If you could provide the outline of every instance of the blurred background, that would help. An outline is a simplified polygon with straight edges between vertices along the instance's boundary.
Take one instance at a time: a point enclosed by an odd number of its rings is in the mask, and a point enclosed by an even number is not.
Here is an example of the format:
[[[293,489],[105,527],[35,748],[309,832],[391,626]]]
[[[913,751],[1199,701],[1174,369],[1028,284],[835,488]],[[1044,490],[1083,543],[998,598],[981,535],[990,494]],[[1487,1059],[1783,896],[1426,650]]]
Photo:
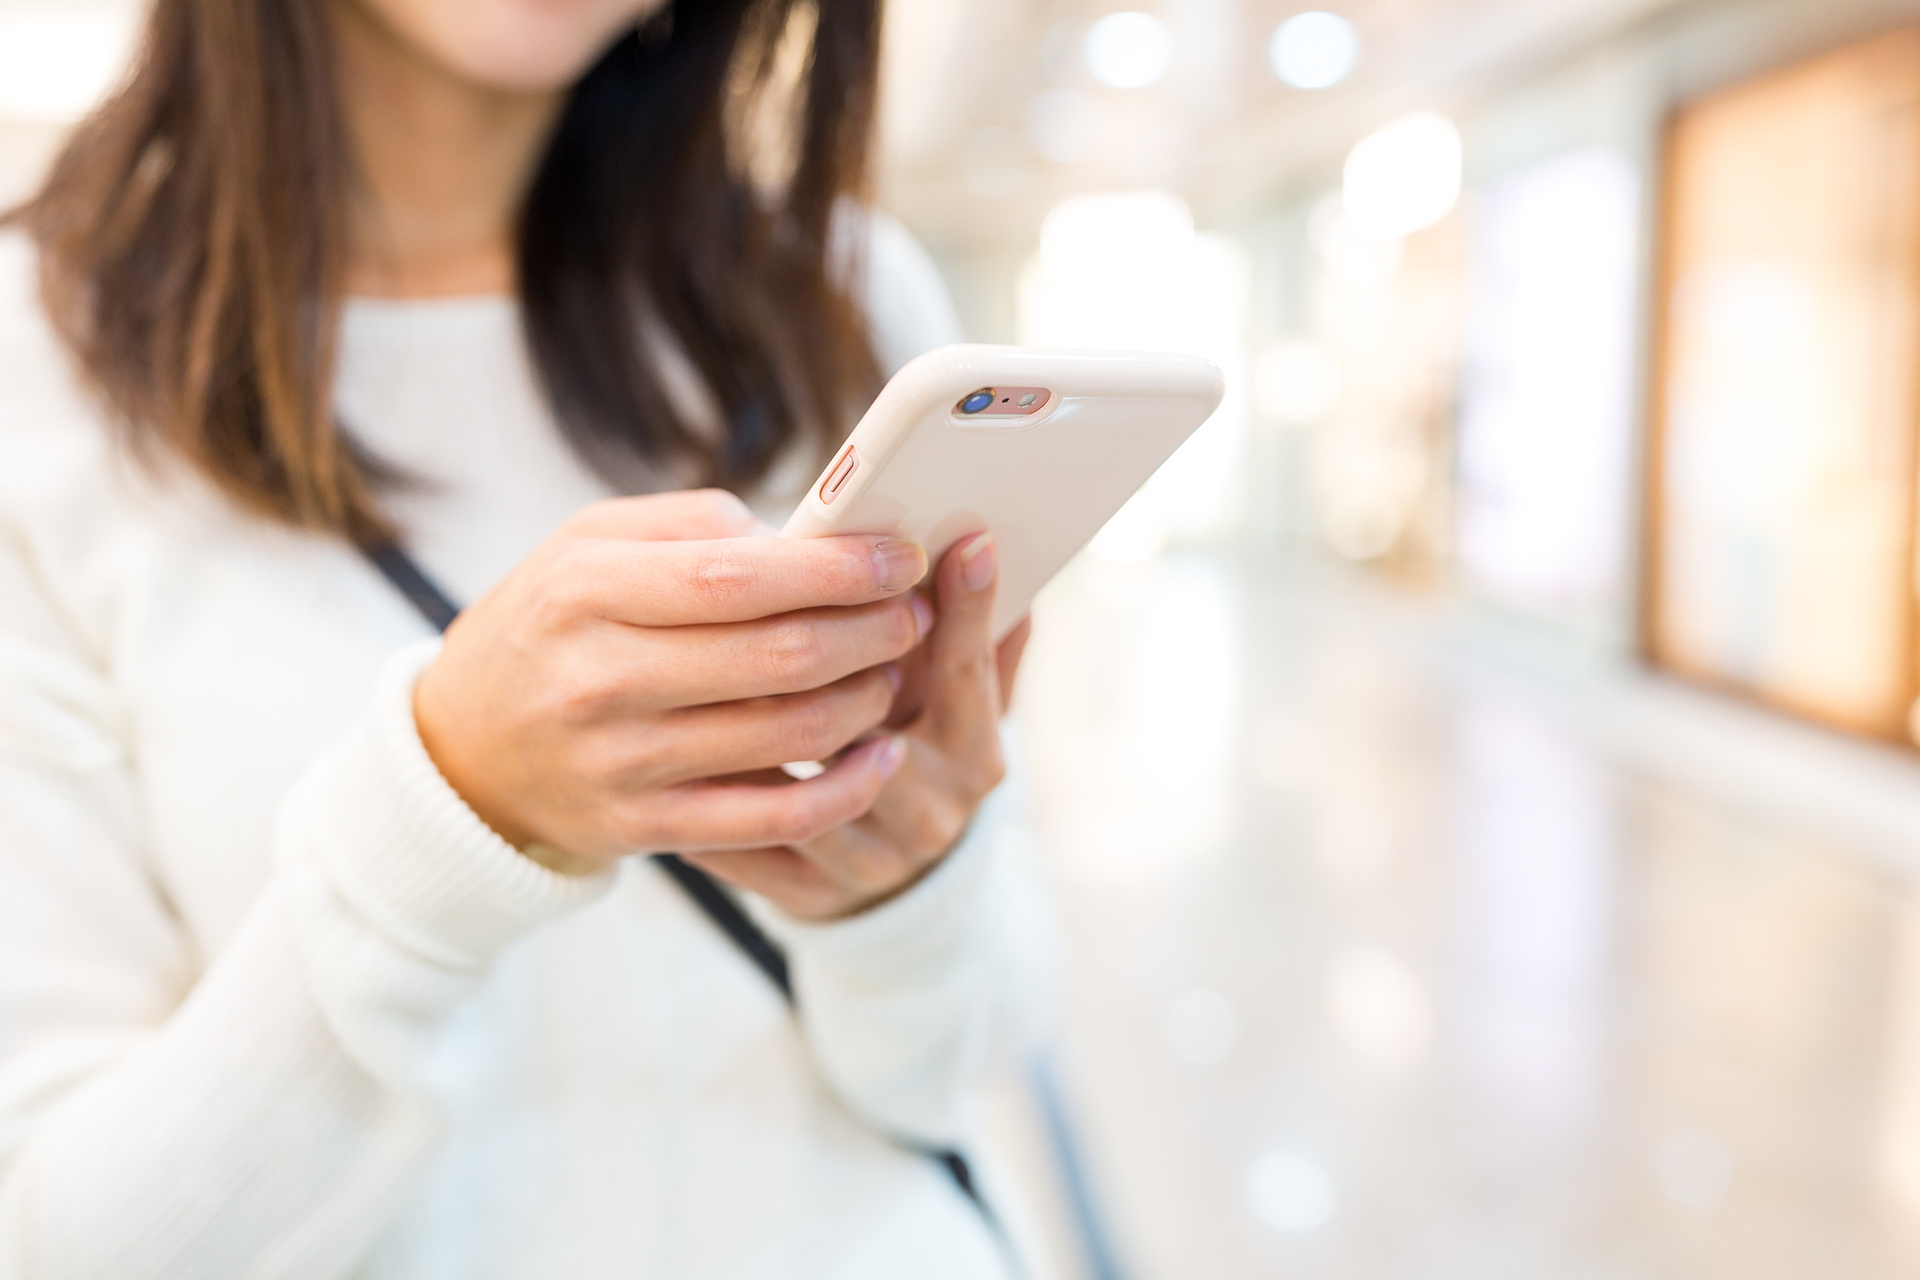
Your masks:
[[[1322,11],[1274,0],[894,0],[888,19],[879,199],[933,250],[976,340],[1200,350],[1228,369],[1226,404],[1043,598],[1017,713],[1031,853],[1055,884],[1066,927],[1060,1036],[1031,1082],[993,1101],[991,1177],[1038,1278],[1306,1276],[1406,1280],[1898,1277],[1920,1270],[1920,682],[1915,516],[1920,456],[1920,0],[1346,0]],[[0,0],[0,202],[25,193],[67,127],[119,73],[139,12],[118,0]]]

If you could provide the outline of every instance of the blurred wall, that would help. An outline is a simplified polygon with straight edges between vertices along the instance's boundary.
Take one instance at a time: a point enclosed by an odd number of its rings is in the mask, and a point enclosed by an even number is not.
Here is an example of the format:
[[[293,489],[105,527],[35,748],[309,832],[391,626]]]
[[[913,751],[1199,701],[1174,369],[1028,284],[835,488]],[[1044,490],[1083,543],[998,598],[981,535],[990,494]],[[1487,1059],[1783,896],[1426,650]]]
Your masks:
[[[1266,36],[1293,8],[1250,2],[1148,5],[1173,35],[1173,64],[1152,88],[1113,91],[1090,80],[1080,50],[1100,6],[941,2],[895,8],[883,199],[921,233],[940,259],[975,338],[1007,341],[1021,336],[1020,276],[1037,251],[1048,211],[1090,191],[1165,190],[1187,202],[1199,231],[1232,240],[1246,266],[1244,365],[1251,390],[1232,480],[1211,535],[1268,552],[1359,561],[1398,581],[1539,624],[1596,653],[1629,656],[1637,647],[1652,291],[1662,126],[1675,106],[1741,78],[1920,18],[1913,0],[1569,0],[1565,3],[1339,4],[1361,34],[1361,61],[1348,83],[1315,93],[1286,89],[1263,64]],[[1391,249],[1391,263],[1336,224],[1343,161],[1363,134],[1416,108],[1442,111],[1460,126],[1465,189],[1454,212]],[[1512,424],[1560,395],[1559,453],[1526,442]],[[1047,132],[1065,99],[1097,115],[1077,153]],[[1337,367],[1338,392],[1321,404],[1302,392],[1325,366]]]

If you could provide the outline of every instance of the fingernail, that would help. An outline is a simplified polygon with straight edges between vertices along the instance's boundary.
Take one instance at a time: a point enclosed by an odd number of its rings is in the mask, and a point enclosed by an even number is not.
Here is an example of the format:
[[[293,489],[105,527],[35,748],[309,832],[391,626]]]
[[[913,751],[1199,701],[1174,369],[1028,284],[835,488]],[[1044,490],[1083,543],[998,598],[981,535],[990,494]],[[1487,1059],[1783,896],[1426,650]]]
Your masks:
[[[994,541],[991,535],[983,533],[972,540],[961,549],[961,576],[967,588],[975,592],[984,590],[993,582],[997,569],[997,560]]]
[[[903,685],[903,673],[897,663],[886,663],[882,669],[886,680],[892,692],[897,695]]]
[[[896,774],[904,762],[908,746],[903,736],[891,734],[886,745],[877,754],[874,761],[874,767],[883,780],[890,779]]]
[[[935,617],[934,611],[930,603],[918,593],[913,593],[909,603],[915,620],[918,637],[924,638],[931,630]]]
[[[899,590],[912,586],[924,576],[926,565],[925,551],[918,545],[902,539],[887,539],[874,545],[872,552],[876,577],[879,584],[885,590]]]

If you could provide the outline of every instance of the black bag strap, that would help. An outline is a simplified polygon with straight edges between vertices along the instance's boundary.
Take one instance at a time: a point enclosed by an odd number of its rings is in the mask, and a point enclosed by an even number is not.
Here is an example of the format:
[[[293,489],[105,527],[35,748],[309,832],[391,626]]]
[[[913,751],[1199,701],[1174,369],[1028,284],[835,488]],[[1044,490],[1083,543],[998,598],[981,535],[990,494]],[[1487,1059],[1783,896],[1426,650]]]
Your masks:
[[[731,894],[710,875],[673,853],[654,854],[654,860],[701,910],[768,979],[791,1006],[795,1000],[787,958],[778,945],[756,925]]]
[[[396,544],[389,542],[363,548],[363,554],[379,571],[437,631],[444,633],[458,615],[459,609],[432,579],[428,577],[411,556]]]
[[[791,1008],[796,1004],[788,961],[780,946],[755,923],[731,893],[712,876],[673,853],[659,853],[652,859],[695,905],[774,986]],[[365,557],[436,630],[444,632],[459,614],[459,608],[402,547],[390,542],[361,548]],[[966,1157],[959,1150],[923,1146],[889,1134],[890,1140],[939,1164],[963,1195],[971,1202],[1005,1246],[1006,1241],[997,1218],[978,1187]]]

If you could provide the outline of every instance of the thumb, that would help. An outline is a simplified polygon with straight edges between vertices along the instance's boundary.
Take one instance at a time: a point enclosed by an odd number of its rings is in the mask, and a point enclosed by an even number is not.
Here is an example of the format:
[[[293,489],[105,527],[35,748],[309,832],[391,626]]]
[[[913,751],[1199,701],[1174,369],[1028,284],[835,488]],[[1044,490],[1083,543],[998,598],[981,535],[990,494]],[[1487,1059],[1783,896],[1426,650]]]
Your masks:
[[[997,548],[991,534],[982,532],[958,544],[944,556],[936,576],[937,622],[928,640],[929,680],[926,703],[930,729],[949,747],[963,752],[977,739],[997,741],[999,710],[998,668],[991,630],[997,587]]]

